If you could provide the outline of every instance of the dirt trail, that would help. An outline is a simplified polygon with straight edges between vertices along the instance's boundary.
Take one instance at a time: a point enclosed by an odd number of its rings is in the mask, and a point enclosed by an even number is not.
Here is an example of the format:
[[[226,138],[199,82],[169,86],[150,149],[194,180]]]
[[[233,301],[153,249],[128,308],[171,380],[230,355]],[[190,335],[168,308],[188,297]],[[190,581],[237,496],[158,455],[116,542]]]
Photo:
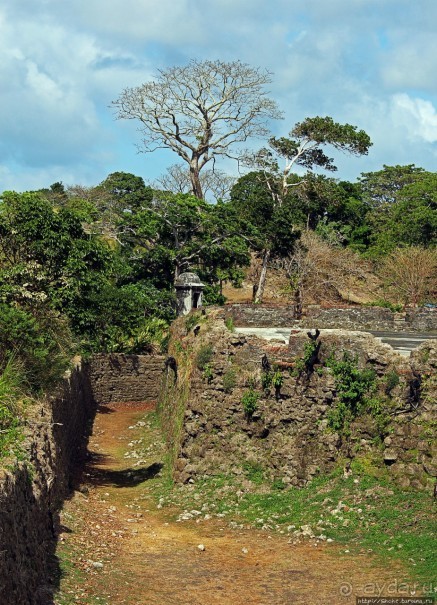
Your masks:
[[[372,582],[387,586],[396,572],[376,568],[368,556],[359,556],[354,560],[339,556],[334,546],[291,545],[286,537],[278,534],[266,535],[266,531],[230,529],[225,520],[216,519],[178,523],[168,509],[159,509],[148,493],[148,480],[158,472],[162,461],[151,453],[147,465],[135,467],[132,458],[125,458],[130,445],[144,429],[135,423],[147,419],[147,409],[125,408],[104,408],[97,416],[89,446],[90,458],[84,477],[85,487],[66,504],[62,516],[63,530],[60,551],[69,553],[74,565],[61,584],[61,590],[55,602],[61,605],[70,603],[116,605],[236,605],[242,603],[250,605],[339,605],[355,603],[355,595],[361,595]]]

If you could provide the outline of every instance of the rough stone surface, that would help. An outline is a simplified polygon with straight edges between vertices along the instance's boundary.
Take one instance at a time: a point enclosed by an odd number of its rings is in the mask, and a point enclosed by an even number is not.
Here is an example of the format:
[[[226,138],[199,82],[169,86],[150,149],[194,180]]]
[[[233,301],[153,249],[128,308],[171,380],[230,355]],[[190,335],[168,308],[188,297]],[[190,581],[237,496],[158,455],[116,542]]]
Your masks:
[[[428,487],[435,468],[435,457],[431,428],[435,419],[436,385],[432,376],[437,365],[437,341],[430,340],[419,347],[410,360],[401,356],[368,333],[335,330],[321,331],[318,359],[312,372],[293,375],[297,360],[302,359],[309,339],[305,332],[299,330],[291,337],[289,345],[278,342],[265,342],[254,337],[228,332],[223,323],[223,312],[211,312],[211,317],[196,336],[187,334],[181,322],[174,324],[170,353],[177,360],[177,375],[169,373],[159,407],[175,462],[174,473],[176,481],[185,482],[205,475],[234,472],[240,474],[246,472],[248,467],[262,468],[265,476],[298,486],[304,485],[319,473],[331,471],[340,459],[350,460],[356,456],[375,458],[403,483]],[[371,415],[359,416],[352,425],[352,435],[347,438],[328,429],[328,414],[337,397],[335,379],[323,363],[330,354],[341,356],[346,351],[356,358],[360,368],[373,368],[377,374],[380,395],[384,396],[385,385],[390,374],[396,373],[400,381],[390,391],[390,423],[380,441],[375,420]],[[263,364],[282,371],[282,384],[279,389],[262,387]],[[246,416],[243,409],[243,397],[251,389],[257,394],[257,408],[250,419]],[[207,369],[198,367],[198,352],[208,346],[212,352]]]
[[[225,310],[225,317],[232,317],[235,326],[248,327],[252,326],[263,327],[289,327],[296,323],[294,305],[284,305],[241,303],[226,305]]]
[[[415,309],[407,311],[405,318],[405,322],[409,325],[412,331],[423,332],[437,332],[437,309],[429,309],[423,308],[421,309]]]
[[[378,307],[359,307],[347,308],[325,309],[314,307],[310,307],[306,318],[301,321],[301,327],[315,327],[315,323],[320,328],[337,328],[347,330],[356,330],[395,331],[394,313],[389,309]]]
[[[49,576],[53,578],[60,577],[55,556],[56,536],[59,529],[58,510],[71,489],[72,470],[84,451],[97,403],[116,402],[156,401],[163,368],[163,358],[159,356],[97,355],[82,367],[78,365],[61,387],[59,393],[32,409],[25,446],[29,459],[28,464],[21,463],[12,470],[0,470],[0,605],[47,605],[53,602],[52,594],[57,583],[47,583]]]
[[[46,605],[52,602],[51,594],[56,585],[46,583],[50,574],[56,576],[56,562],[54,558],[55,538],[58,527],[58,512],[62,502],[68,492],[72,467],[86,438],[88,428],[94,412],[94,403],[86,376],[80,369],[76,368],[57,396],[50,399],[34,408],[29,419],[29,433],[25,444],[29,454],[29,464],[20,463],[14,470],[0,470],[0,604],[5,605]]]
[[[106,403],[156,401],[158,397],[161,379],[164,367],[164,357],[159,355],[96,354],[92,357],[88,365],[88,372],[94,398],[98,404]]]
[[[295,319],[293,305],[267,305],[244,304],[231,304],[226,306],[226,316],[231,317],[237,327],[289,327],[293,326],[307,328],[328,328],[350,330],[363,330],[393,332],[426,332],[437,333],[437,310],[422,308],[409,310],[405,313],[394,313],[390,309],[379,307],[353,307],[324,309],[318,306],[309,306],[305,317],[299,321]]]

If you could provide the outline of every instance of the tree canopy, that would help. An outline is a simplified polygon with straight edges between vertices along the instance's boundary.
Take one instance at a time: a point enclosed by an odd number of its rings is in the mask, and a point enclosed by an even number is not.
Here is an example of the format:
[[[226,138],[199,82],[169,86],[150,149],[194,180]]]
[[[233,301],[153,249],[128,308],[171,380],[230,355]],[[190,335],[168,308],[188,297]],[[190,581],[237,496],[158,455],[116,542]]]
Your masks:
[[[309,187],[301,187],[311,180],[314,186],[315,180],[308,176],[299,178],[292,171],[293,167],[301,166],[310,171],[317,167],[330,171],[338,170],[332,159],[325,152],[325,146],[357,156],[367,154],[371,143],[369,136],[363,131],[352,125],[336,123],[330,116],[307,118],[294,126],[287,137],[276,138],[272,137],[269,141],[269,148],[263,148],[258,152],[247,156],[245,161],[248,165],[256,168],[270,195],[276,214],[283,213],[282,209],[289,198],[290,189],[295,188],[297,192],[300,186],[300,200],[306,198],[310,203]],[[261,302],[263,296],[268,262],[272,255],[272,244],[265,246],[263,253],[263,264],[255,297],[255,302]],[[288,229],[293,232],[293,224],[288,224]]]
[[[199,176],[201,170],[210,162],[221,156],[238,158],[241,154],[235,146],[254,136],[267,136],[267,120],[281,116],[276,103],[268,97],[264,88],[271,80],[270,72],[253,68],[239,61],[227,62],[207,61],[191,61],[188,65],[159,70],[154,81],[147,82],[138,87],[126,88],[113,103],[117,118],[138,120],[143,138],[141,151],[151,152],[159,148],[171,149],[188,165],[192,191],[196,197],[203,198],[202,185]]]

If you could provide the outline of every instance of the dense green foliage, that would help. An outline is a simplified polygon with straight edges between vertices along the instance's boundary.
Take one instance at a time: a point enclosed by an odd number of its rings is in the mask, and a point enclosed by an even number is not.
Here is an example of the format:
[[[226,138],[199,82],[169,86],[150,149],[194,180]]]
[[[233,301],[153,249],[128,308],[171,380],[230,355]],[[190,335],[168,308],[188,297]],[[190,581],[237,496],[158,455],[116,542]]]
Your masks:
[[[374,173],[364,173],[356,184],[312,173],[313,168],[337,169],[324,150],[330,147],[357,156],[366,154],[371,143],[367,134],[348,124],[342,125],[327,118],[308,118],[294,127],[287,137],[269,139],[269,149],[263,149],[247,163],[254,169],[237,180],[227,196],[213,204],[192,195],[155,190],[145,184],[141,177],[116,171],[95,187],[65,187],[60,181],[36,192],[4,192],[0,199],[0,372],[17,362],[27,392],[35,394],[53,384],[63,373],[73,352],[112,351],[141,352],[161,349],[165,344],[168,325],[175,315],[174,280],[184,271],[196,271],[205,285],[204,298],[206,304],[223,304],[223,283],[240,285],[253,253],[262,259],[262,274],[272,262],[289,260],[290,289],[308,287],[309,280],[327,281],[311,264],[310,251],[302,242],[326,242],[322,256],[337,256],[328,283],[341,282],[341,274],[352,271],[351,253],[371,261],[381,283],[380,304],[395,309],[436,301],[437,175],[414,166],[386,166]],[[332,427],[343,430],[356,412],[372,378],[353,371],[351,361],[346,359],[331,368],[339,385],[339,405],[331,419]],[[315,352],[308,350],[298,372],[311,371],[308,360]],[[280,389],[280,377],[267,376],[265,386]],[[295,165],[308,170],[302,177],[291,171]],[[207,378],[209,361],[205,358],[199,365]],[[337,251],[348,248],[349,256],[341,256]],[[319,239],[303,238],[314,231]],[[257,295],[261,301],[260,276]],[[350,264],[341,268],[342,258]],[[233,389],[230,375],[228,389]]]
[[[359,414],[366,402],[366,396],[370,394],[375,384],[376,374],[374,370],[369,368],[363,369],[358,368],[357,360],[353,359],[351,355],[345,352],[340,360],[332,357],[328,360],[327,365],[331,370],[334,376],[337,395],[337,399],[333,407],[328,415],[329,426],[335,431],[342,432],[346,434],[349,432],[349,425],[354,419]]]
[[[33,347],[39,361],[31,364],[38,376],[45,356],[53,358],[55,348],[68,354],[74,340],[82,351],[103,350],[142,351],[158,345],[164,335],[165,323],[174,317],[173,281],[182,271],[195,270],[206,285],[205,298],[207,304],[224,302],[222,287],[225,280],[240,285],[252,251],[262,255],[268,249],[268,262],[285,257],[293,251],[302,231],[311,229],[335,248],[350,248],[375,261],[375,269],[383,271],[390,253],[395,259],[398,249],[412,250],[435,249],[437,241],[437,174],[413,166],[385,166],[378,172],[363,174],[359,182],[354,184],[310,173],[303,178],[287,171],[285,190],[278,175],[267,173],[265,163],[261,169],[242,176],[233,187],[229,201],[212,204],[189,195],[151,190],[139,176],[121,172],[112,173],[95,188],[72,187],[67,189],[60,182],[38,192],[21,193],[5,192],[0,201],[0,300],[4,319],[13,312],[30,322],[18,338],[22,343],[47,340],[46,344]],[[308,120],[295,127],[292,138],[270,140],[272,152],[289,160],[295,153],[298,161],[329,166],[315,151],[325,144],[342,146],[350,138],[345,150],[356,155],[366,152],[369,141],[353,128],[344,133],[345,141],[332,121],[320,118],[320,136],[316,136],[315,124]],[[421,285],[397,297],[394,287],[383,305],[415,304],[434,300],[433,262],[431,258]],[[300,154],[299,145],[311,135],[311,155]],[[58,365],[55,361],[46,376],[56,375]],[[22,322],[5,319],[6,323],[22,326]],[[35,325],[39,326],[39,337],[35,337]],[[415,272],[413,261],[409,270]]]

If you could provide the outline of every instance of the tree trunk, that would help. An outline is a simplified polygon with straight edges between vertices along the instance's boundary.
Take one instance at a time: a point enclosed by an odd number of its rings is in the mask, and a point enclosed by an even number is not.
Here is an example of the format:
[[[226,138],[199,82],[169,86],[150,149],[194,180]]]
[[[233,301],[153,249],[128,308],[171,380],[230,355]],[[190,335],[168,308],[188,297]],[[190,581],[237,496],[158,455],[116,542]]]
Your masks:
[[[263,296],[265,287],[267,272],[267,267],[269,259],[271,254],[271,250],[265,249],[263,253],[262,266],[258,286],[254,301],[256,303],[261,303]]]
[[[202,188],[199,176],[199,170],[198,165],[196,161],[192,161],[190,164],[190,169],[189,173],[191,184],[192,191],[193,195],[199,199],[204,199]]]
[[[300,320],[302,318],[303,306],[302,286],[298,283],[296,287],[296,289],[294,293],[295,305],[295,318]]]

